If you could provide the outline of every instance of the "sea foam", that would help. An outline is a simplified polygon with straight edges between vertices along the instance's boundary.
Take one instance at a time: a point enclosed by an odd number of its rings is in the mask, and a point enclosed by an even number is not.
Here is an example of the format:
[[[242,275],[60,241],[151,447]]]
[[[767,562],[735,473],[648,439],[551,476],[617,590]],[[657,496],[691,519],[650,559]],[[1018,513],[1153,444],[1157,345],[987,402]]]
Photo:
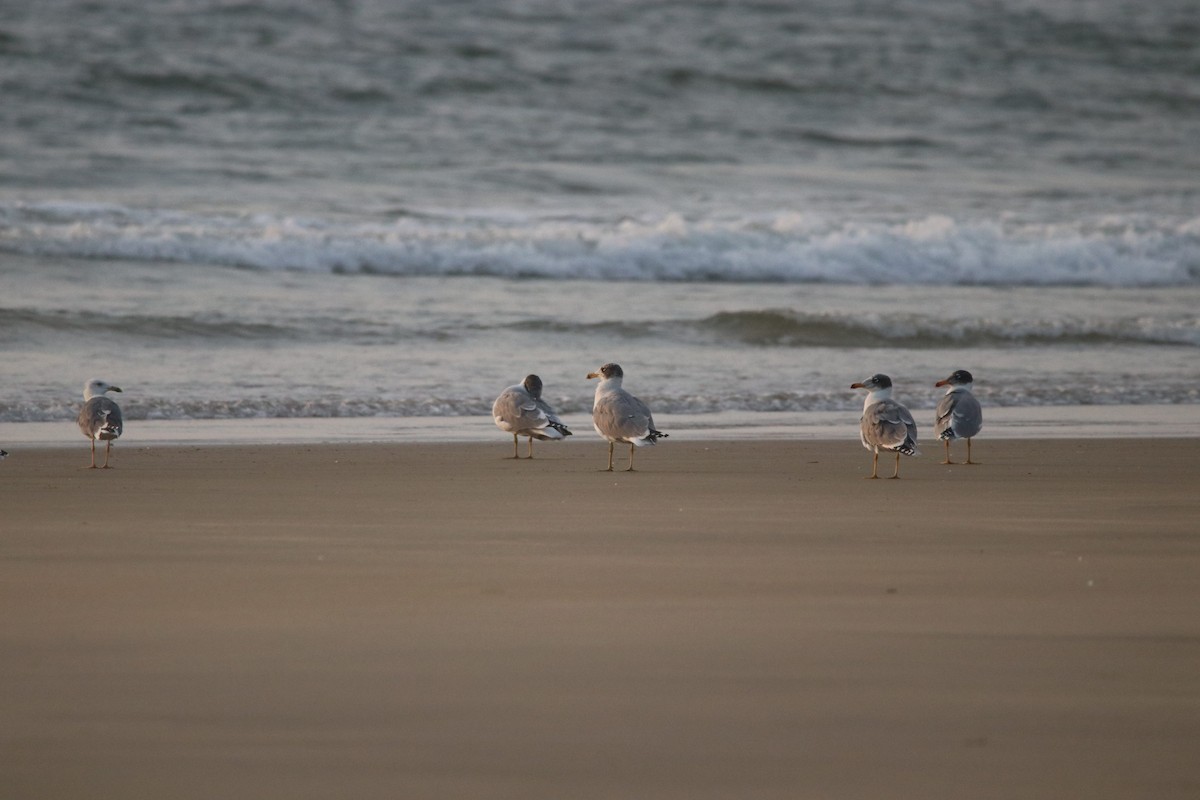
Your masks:
[[[792,211],[743,218],[689,219],[673,213],[654,218],[604,220],[479,214],[405,215],[386,221],[306,218],[257,214],[225,215],[67,203],[0,205],[0,250],[38,256],[184,263],[264,270],[296,270],[412,276],[484,276],[580,280],[680,281],[1009,286],[1188,286],[1200,283],[1200,218],[1165,221],[1109,217],[1066,224],[1015,223],[1002,220],[969,221],[937,216],[901,221],[845,222]]]

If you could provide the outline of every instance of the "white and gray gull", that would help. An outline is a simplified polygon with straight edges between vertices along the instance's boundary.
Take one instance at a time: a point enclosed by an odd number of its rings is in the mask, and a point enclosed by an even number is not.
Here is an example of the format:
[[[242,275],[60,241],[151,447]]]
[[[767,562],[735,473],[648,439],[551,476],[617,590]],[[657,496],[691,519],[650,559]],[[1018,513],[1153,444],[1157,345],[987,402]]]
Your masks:
[[[971,440],[982,429],[982,412],[980,404],[972,393],[973,377],[971,373],[965,370],[959,369],[946,378],[935,383],[935,387],[949,387],[936,406],[935,435],[945,443],[945,464],[954,464],[950,457],[950,442],[954,439],[965,439],[967,444],[967,459],[964,463],[970,465],[977,463],[971,460]]]
[[[529,437],[528,457],[533,458],[533,439],[558,440],[573,434],[542,398],[543,383],[539,376],[530,373],[520,384],[507,387],[494,401],[492,412],[495,423],[500,429],[513,435],[514,447],[514,459],[519,459],[518,436]]]
[[[877,373],[863,382],[850,385],[854,389],[866,389],[868,393],[865,400],[860,425],[860,436],[863,446],[874,453],[871,479],[877,478],[878,457],[880,449],[896,452],[895,472],[891,478],[899,478],[900,455],[920,455],[917,445],[917,427],[911,413],[901,404],[892,398],[892,382],[889,376]]]
[[[607,471],[613,471],[613,449],[616,442],[630,443],[630,459],[627,471],[633,471],[634,451],[637,447],[656,444],[657,439],[669,437],[656,429],[650,409],[641,401],[622,388],[623,369],[615,363],[607,363],[594,372],[588,374],[587,379],[600,378],[596,388],[593,409],[593,424],[596,431],[609,442],[609,454]]]
[[[120,408],[115,402],[104,395],[108,391],[121,392],[120,388],[100,379],[92,379],[85,384],[84,393],[84,403],[77,419],[80,430],[91,442],[91,468],[96,468],[95,459],[95,445],[97,440],[106,442],[105,459],[102,468],[108,469],[112,441],[120,437],[123,431],[123,422]]]

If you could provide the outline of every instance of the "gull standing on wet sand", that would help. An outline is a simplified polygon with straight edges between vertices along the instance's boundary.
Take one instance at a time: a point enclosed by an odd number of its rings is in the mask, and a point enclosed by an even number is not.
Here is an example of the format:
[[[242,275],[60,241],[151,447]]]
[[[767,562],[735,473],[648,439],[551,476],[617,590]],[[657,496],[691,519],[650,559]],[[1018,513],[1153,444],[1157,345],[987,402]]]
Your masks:
[[[920,455],[917,445],[917,428],[911,413],[903,405],[892,399],[892,382],[889,376],[877,373],[863,382],[851,384],[851,389],[866,389],[868,394],[865,400],[860,425],[860,436],[863,446],[874,453],[871,479],[878,479],[877,470],[880,448],[896,452],[896,463],[893,478],[899,478],[900,455]]]
[[[92,379],[85,385],[84,394],[85,401],[77,419],[78,424],[83,434],[91,440],[91,463],[90,468],[95,469],[95,444],[98,439],[106,442],[104,469],[108,469],[112,441],[118,438],[123,432],[123,424],[121,410],[115,402],[103,395],[108,391],[123,392],[120,388],[100,379]]]
[[[935,383],[935,387],[949,386],[944,396],[939,400],[936,410],[935,435],[945,443],[945,459],[943,464],[955,464],[950,458],[950,442],[954,439],[966,439],[967,447],[967,459],[964,463],[970,465],[977,463],[971,460],[971,440],[982,428],[982,413],[980,404],[972,393],[973,377],[969,371],[959,369],[946,378]]]
[[[495,423],[500,429],[513,435],[514,445],[514,459],[519,459],[518,436],[529,436],[528,459],[533,457],[532,441],[536,439],[547,440],[557,440],[573,434],[555,414],[549,405],[541,399],[543,383],[539,376],[530,373],[521,384],[507,387],[494,402],[492,410]]]
[[[588,379],[601,378],[596,390],[593,411],[593,422],[595,430],[609,442],[609,455],[607,471],[613,471],[613,449],[616,442],[625,442],[631,445],[628,471],[633,471],[634,451],[636,447],[656,444],[657,439],[669,436],[655,429],[652,413],[645,404],[622,388],[623,369],[615,363],[607,363],[594,372],[587,374]]]

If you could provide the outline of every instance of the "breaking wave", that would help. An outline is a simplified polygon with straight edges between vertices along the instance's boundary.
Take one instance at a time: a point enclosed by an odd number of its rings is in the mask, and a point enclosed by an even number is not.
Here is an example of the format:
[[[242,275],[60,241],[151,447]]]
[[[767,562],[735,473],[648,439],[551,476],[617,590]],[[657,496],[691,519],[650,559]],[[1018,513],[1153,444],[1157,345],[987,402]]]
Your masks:
[[[1139,317],[1092,319],[1065,317],[1052,318],[959,319],[904,313],[865,313],[852,316],[820,313],[807,314],[788,311],[720,312],[701,321],[696,328],[724,338],[761,346],[892,348],[960,347],[965,346],[1021,346],[1047,344],[1159,344],[1200,346],[1200,319],[1193,315],[1170,318],[1149,318]]]
[[[940,216],[900,222],[838,222],[792,213],[756,218],[695,220],[672,214],[656,219],[595,220],[401,213],[386,221],[311,219],[254,214],[226,216],[86,204],[44,203],[0,205],[0,251],[48,257],[185,263],[273,271],[294,270],[410,276],[486,276],[567,280],[594,280],[1016,286],[1190,286],[1200,283],[1200,219],[1165,221],[1113,218],[1054,225],[964,222]]]
[[[771,348],[899,348],[914,349],[977,346],[1016,347],[1047,345],[1159,345],[1200,347],[1200,317],[1193,314],[1113,317],[957,317],[903,312],[866,312],[858,314],[769,309],[720,312],[701,318],[657,322],[614,320],[586,323],[544,317],[499,325],[499,329],[589,340],[606,339],[671,341]],[[239,319],[216,313],[156,314],[0,308],[0,343],[28,337],[76,337],[102,329],[107,337],[139,342],[211,342],[231,346],[289,341],[374,343],[391,344],[421,340],[447,341],[473,335],[490,335],[498,329],[482,324],[451,330],[424,321],[421,326],[359,317],[310,317],[269,321]]]

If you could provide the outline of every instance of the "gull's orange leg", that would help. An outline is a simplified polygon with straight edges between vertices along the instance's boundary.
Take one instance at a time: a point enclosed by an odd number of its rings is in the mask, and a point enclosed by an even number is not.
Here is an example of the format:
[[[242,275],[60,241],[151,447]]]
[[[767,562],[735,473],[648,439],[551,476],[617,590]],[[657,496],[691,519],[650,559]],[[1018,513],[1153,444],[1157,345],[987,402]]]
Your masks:
[[[872,474],[867,479],[877,479],[878,477],[877,473],[878,459],[878,448],[875,448],[873,455]]]

